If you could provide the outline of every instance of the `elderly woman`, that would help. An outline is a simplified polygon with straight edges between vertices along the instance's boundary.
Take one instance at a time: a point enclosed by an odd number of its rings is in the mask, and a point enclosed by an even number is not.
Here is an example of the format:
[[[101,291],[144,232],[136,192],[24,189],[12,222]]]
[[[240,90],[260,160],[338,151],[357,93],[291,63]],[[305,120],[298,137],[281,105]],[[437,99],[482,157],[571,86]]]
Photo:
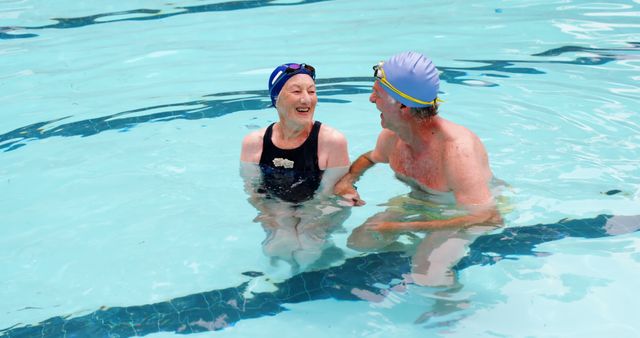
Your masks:
[[[328,176],[323,182],[324,171],[330,168],[346,168],[350,164],[345,137],[335,129],[314,120],[314,116],[317,99],[315,83],[315,70],[311,65],[291,63],[277,67],[272,73],[269,80],[269,90],[272,103],[277,110],[279,121],[267,127],[251,133],[244,138],[242,146],[241,162],[258,164],[262,175],[262,183],[259,191],[288,202],[297,203],[312,199],[322,183],[332,189],[336,178],[327,183]]]
[[[315,68],[306,64],[288,63],[277,67],[270,76],[268,85],[271,101],[278,114],[278,121],[265,128],[250,133],[243,140],[241,158],[241,172],[246,183],[245,187],[250,196],[250,202],[262,213],[258,216],[269,236],[262,245],[266,255],[286,260],[296,267],[308,266],[318,259],[329,246],[327,237],[331,227],[339,226],[347,213],[334,204],[321,202],[331,196],[335,182],[346,173],[350,164],[345,136],[334,129],[313,119],[317,102],[315,82]]]

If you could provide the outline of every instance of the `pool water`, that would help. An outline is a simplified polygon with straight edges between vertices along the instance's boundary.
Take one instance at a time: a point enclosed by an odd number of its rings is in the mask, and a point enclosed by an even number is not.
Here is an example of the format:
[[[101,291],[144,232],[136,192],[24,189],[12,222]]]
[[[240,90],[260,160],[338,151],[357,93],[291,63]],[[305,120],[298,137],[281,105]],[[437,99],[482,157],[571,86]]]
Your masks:
[[[640,300],[635,288],[640,277],[640,124],[638,113],[640,93],[640,1],[625,1],[407,1],[401,2],[328,0],[306,1],[129,1],[125,3],[9,0],[0,1],[0,290],[0,337],[173,335],[192,333],[203,336],[341,337],[346,336],[639,337],[640,327],[631,305]],[[429,55],[441,71],[441,116],[474,130],[486,145],[495,176],[508,183],[509,212],[505,214],[505,228],[478,237],[457,267],[457,285],[444,289],[397,284],[407,258],[391,253],[364,255],[345,247],[349,233],[395,197],[409,192],[387,166],[377,165],[357,184],[367,206],[355,208],[331,240],[344,254],[342,261],[320,270],[294,275],[286,264],[272,264],[260,247],[266,233],[254,219],[257,212],[247,201],[239,171],[240,144],[244,135],[275,120],[277,112],[268,106],[267,79],[274,66],[286,62],[305,62],[316,66],[319,103],[315,118],[344,132],[352,159],[373,147],[380,128],[379,113],[368,100],[372,82],[372,65],[406,49]],[[374,295],[368,300],[353,296]]]

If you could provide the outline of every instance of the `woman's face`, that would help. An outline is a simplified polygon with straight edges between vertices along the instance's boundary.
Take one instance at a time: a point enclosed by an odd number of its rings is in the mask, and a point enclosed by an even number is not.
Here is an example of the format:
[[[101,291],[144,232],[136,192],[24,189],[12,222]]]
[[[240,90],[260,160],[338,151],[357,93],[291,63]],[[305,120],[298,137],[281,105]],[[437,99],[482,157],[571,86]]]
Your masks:
[[[299,124],[313,123],[313,117],[317,101],[316,89],[314,80],[309,76],[305,74],[297,74],[290,78],[285,84],[279,94],[276,103],[276,107],[281,119],[288,122],[295,122]]]

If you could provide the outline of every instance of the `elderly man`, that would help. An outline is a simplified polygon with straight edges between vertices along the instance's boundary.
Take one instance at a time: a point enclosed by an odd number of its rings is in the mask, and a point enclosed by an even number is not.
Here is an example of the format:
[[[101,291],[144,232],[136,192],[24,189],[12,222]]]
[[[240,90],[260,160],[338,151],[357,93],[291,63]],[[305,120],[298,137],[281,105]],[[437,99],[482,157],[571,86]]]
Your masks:
[[[389,163],[398,178],[413,188],[410,197],[422,200],[431,200],[438,204],[449,203],[461,207],[464,211],[449,218],[416,220],[411,218],[375,217],[367,221],[366,228],[382,234],[404,232],[466,227],[477,224],[495,224],[501,222],[489,185],[492,178],[487,153],[480,139],[468,129],[438,116],[438,106],[439,74],[431,60],[419,53],[404,52],[374,66],[375,81],[370,99],[380,112],[382,130],[373,150],[362,155],[352,164],[349,171],[334,187],[335,193],[348,199],[355,205],[364,205],[353,185],[365,171],[377,163]]]

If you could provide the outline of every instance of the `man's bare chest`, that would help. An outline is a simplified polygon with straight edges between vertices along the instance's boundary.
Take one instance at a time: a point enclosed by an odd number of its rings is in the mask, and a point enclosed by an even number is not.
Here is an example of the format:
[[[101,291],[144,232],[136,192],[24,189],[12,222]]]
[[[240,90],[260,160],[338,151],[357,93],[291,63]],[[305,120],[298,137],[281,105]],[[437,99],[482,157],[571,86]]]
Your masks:
[[[423,185],[434,190],[445,191],[449,190],[444,173],[444,164],[442,160],[442,154],[436,151],[427,151],[413,152],[405,146],[399,145],[389,157],[389,162],[391,167],[395,172],[407,177],[411,178]]]

